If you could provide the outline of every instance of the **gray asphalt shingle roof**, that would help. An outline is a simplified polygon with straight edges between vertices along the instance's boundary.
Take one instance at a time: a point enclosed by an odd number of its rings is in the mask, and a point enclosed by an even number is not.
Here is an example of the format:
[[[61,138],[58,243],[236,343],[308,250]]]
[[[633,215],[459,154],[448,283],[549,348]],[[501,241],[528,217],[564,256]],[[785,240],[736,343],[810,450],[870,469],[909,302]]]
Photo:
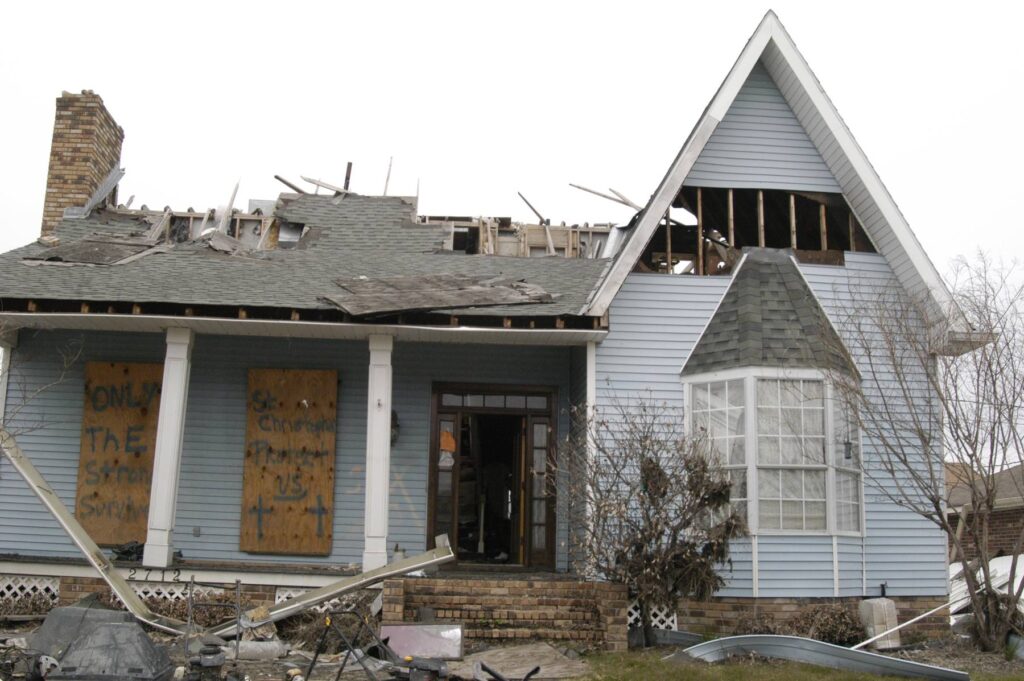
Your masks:
[[[520,258],[439,252],[444,235],[440,227],[414,224],[414,208],[410,200],[399,197],[346,196],[341,202],[327,195],[284,195],[275,215],[291,222],[305,224],[312,232],[299,248],[234,255],[216,252],[202,243],[180,243],[168,252],[151,254],[129,263],[109,266],[25,265],[23,257],[44,252],[48,247],[35,243],[0,255],[0,298],[41,299],[290,308],[295,309],[335,309],[320,296],[342,291],[333,281],[348,277],[388,277],[444,273],[525,279],[555,296],[555,302],[459,309],[458,315],[542,316],[577,315],[606,270],[609,261],[559,258]],[[125,235],[148,230],[151,225],[140,217],[99,210],[85,220],[64,220],[55,231],[62,244],[99,232]]]
[[[709,324],[689,357],[683,370],[685,376],[732,368],[758,366],[766,367],[841,369],[851,373],[856,372],[838,337],[788,252],[774,249],[746,249],[746,256]]]

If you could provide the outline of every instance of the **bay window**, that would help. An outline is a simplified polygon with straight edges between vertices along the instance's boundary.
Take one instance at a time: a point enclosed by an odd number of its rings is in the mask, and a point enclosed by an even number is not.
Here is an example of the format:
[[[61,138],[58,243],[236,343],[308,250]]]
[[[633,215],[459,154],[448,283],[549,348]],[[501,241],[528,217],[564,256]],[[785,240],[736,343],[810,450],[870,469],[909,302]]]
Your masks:
[[[861,484],[859,435],[854,418],[835,395],[821,372],[810,370],[751,369],[726,372],[712,380],[687,379],[690,433],[705,437],[733,481],[732,503],[746,514],[750,531],[772,533],[859,533],[861,529]]]

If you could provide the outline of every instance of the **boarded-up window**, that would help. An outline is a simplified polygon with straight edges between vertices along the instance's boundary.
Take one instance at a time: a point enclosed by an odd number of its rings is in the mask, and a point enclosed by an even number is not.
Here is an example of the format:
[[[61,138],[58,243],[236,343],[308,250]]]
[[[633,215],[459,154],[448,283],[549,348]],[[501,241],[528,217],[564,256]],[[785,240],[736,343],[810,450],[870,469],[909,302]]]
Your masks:
[[[338,379],[336,370],[251,369],[248,374],[247,431],[243,478],[243,498],[240,549],[247,552],[298,555],[329,555],[332,547],[334,474]]]
[[[85,386],[76,505],[76,518],[99,545],[115,545],[131,541],[146,542],[150,493],[163,368],[161,364],[87,362],[85,368]]]

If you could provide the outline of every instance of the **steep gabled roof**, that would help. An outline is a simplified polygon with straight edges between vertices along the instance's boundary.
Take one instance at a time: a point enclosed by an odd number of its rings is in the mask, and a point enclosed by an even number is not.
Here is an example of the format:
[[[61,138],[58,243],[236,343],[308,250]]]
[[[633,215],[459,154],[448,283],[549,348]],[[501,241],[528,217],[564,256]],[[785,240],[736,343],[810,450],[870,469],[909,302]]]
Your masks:
[[[789,252],[771,249],[748,249],[710,322],[683,366],[682,375],[687,376],[743,367],[816,368],[828,371],[840,370],[855,376],[857,371],[845,348]]]
[[[657,228],[660,221],[692,171],[699,157],[736,100],[741,89],[760,62],[776,85],[831,172],[855,215],[872,241],[889,262],[902,285],[910,295],[928,301],[933,318],[949,321],[952,332],[967,333],[971,330],[952,300],[950,293],[892,198],[776,15],[769,10],[699,120],[638,219],[632,235],[622,248],[615,263],[590,304],[589,314],[603,315]]]

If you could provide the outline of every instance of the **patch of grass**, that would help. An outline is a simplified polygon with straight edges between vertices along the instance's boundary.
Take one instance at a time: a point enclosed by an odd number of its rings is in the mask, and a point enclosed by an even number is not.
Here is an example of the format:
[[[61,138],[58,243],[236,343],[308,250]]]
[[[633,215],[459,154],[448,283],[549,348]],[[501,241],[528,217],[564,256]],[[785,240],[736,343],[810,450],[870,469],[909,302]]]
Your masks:
[[[624,681],[655,679],[662,681],[822,681],[879,681],[882,677],[869,674],[845,672],[817,666],[778,661],[759,660],[736,660],[724,663],[709,664],[697,662],[680,663],[661,660],[664,656],[670,653],[671,648],[648,651],[616,654],[603,653],[592,655],[586,658],[592,670],[586,681]],[[1024,681],[1024,667],[1019,674],[1003,675],[972,674],[972,681]]]

